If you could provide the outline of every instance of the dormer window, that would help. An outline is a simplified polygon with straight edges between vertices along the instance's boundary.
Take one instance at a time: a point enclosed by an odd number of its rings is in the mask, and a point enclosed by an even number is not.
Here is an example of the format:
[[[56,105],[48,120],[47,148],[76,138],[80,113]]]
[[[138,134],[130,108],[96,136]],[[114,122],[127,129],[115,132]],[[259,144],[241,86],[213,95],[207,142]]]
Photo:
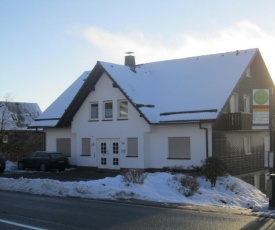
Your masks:
[[[18,118],[16,114],[11,114],[11,116],[14,121],[18,121]]]

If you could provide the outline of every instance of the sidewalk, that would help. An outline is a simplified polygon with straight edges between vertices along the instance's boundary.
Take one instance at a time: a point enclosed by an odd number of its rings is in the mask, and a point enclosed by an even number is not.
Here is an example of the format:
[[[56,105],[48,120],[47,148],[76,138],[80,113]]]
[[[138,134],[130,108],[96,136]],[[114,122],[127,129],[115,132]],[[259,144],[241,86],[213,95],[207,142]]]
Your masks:
[[[17,179],[23,177],[23,178],[36,179],[40,178],[41,179],[49,179],[63,181],[82,181],[93,180],[102,179],[108,177],[114,177],[118,175],[119,175],[119,171],[102,170],[98,170],[76,169],[71,169],[63,172],[55,171],[48,172],[44,172],[29,170],[16,170],[9,172],[0,173],[0,177],[12,178]]]

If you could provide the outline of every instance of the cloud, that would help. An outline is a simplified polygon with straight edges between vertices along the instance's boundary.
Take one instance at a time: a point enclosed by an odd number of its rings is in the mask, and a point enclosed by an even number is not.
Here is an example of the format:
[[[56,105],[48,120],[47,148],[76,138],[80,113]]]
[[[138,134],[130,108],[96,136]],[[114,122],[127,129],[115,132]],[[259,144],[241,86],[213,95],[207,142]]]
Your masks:
[[[98,52],[98,59],[111,62],[123,64],[123,56],[126,51],[135,51],[137,63],[142,63],[195,56],[223,52],[253,48],[260,48],[262,55],[271,74],[275,77],[275,67],[272,62],[275,58],[275,36],[270,34],[260,28],[255,24],[247,20],[245,20],[218,31],[211,34],[200,35],[194,35],[190,33],[180,33],[176,34],[168,41],[166,41],[157,37],[148,36],[139,31],[135,31],[125,34],[117,33],[113,33],[94,27],[86,28],[83,33],[84,36],[88,41]]]
[[[154,56],[165,56],[162,54],[169,53],[169,48],[167,48],[159,41],[151,40],[142,33],[137,31],[136,32],[132,32],[128,34],[113,34],[109,32],[93,27],[89,27],[84,32],[84,37],[89,41],[91,45],[97,47],[98,53],[101,58],[108,59],[113,59],[112,62],[116,61],[121,60],[121,58],[126,52],[130,51],[134,51],[139,56],[139,60],[143,62],[153,61],[152,54],[157,50],[158,55],[154,54]]]

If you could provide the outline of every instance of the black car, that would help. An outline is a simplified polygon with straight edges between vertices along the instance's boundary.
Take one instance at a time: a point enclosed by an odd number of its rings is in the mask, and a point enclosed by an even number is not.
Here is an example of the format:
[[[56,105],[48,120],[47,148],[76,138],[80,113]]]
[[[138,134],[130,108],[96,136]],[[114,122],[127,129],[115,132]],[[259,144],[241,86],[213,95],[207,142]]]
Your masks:
[[[5,159],[3,155],[0,153],[0,173],[4,172],[6,165]]]
[[[37,169],[41,171],[52,170],[56,169],[60,171],[64,171],[69,165],[69,161],[65,155],[59,152],[39,151],[38,151],[31,153],[29,156],[22,159],[18,161],[18,168],[19,170],[23,170],[27,168],[33,169]]]

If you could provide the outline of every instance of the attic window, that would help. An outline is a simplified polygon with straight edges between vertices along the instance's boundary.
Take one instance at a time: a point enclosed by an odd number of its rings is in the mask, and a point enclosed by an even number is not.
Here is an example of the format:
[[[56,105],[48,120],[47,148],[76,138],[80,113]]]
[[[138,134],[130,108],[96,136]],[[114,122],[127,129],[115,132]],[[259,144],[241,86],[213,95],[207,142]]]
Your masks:
[[[246,77],[251,77],[251,74],[250,67],[248,67],[245,74]]]
[[[230,112],[233,113],[239,112],[239,103],[238,105],[239,95],[235,93],[231,96],[230,101]]]
[[[108,102],[104,102],[104,119],[112,119],[113,117],[113,105],[112,101],[106,101]]]
[[[16,114],[11,114],[12,118],[14,121],[18,121],[18,118]]]
[[[98,119],[98,102],[93,102],[91,103],[90,104],[90,118],[91,120],[95,120]]]
[[[248,95],[243,95],[244,112],[246,113],[250,113],[250,96]]]
[[[121,100],[119,101],[118,102],[118,107],[119,115],[118,113],[119,119],[127,119],[128,117],[128,102],[125,100]]]

